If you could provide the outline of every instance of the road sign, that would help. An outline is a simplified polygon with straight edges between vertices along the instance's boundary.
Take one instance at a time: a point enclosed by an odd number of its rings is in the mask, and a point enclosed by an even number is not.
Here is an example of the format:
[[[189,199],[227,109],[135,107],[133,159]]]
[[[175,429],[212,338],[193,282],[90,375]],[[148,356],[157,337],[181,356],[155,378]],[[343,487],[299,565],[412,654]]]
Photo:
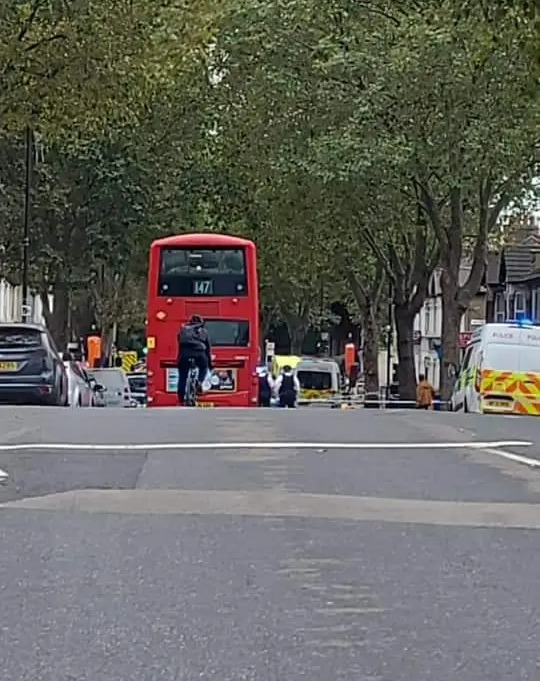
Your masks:
[[[275,342],[265,341],[265,354],[264,363],[268,366],[273,360],[274,355],[275,357]]]

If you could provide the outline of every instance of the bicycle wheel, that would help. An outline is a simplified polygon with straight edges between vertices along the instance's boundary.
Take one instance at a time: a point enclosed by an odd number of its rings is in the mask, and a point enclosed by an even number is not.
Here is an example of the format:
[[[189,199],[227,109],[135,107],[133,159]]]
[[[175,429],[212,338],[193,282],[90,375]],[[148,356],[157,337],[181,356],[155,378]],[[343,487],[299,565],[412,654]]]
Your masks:
[[[196,402],[196,377],[198,373],[197,368],[192,366],[189,371],[187,376],[185,396],[184,402],[185,406],[195,406]]]

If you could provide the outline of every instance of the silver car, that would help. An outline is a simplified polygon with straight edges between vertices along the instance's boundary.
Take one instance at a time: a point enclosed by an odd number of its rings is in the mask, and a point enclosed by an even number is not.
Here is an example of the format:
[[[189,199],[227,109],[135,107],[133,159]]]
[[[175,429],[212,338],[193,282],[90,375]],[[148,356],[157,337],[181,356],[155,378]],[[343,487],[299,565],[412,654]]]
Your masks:
[[[90,384],[88,378],[76,362],[72,361],[64,361],[68,382],[68,405],[72,407],[90,407],[95,406],[95,393]]]
[[[137,405],[132,398],[129,382],[126,375],[122,369],[118,368],[102,368],[98,369],[89,369],[88,374],[95,379],[96,383],[103,387],[102,393],[107,407],[132,407]]]

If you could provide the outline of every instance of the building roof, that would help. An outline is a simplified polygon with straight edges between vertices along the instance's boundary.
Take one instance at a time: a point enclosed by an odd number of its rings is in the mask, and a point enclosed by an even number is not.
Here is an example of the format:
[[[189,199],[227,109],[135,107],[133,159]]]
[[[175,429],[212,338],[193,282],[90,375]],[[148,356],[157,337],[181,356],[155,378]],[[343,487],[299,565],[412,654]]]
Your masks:
[[[526,246],[513,246],[505,249],[504,253],[505,279],[507,283],[513,283],[524,280],[529,275],[533,268],[534,258],[531,248]]]

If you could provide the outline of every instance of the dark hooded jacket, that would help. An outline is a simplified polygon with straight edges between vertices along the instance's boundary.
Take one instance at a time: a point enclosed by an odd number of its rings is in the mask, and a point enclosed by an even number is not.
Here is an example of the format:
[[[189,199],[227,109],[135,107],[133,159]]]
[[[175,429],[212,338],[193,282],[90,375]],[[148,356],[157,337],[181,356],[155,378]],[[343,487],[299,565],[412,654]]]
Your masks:
[[[187,322],[180,330],[178,334],[178,361],[181,355],[187,356],[202,353],[206,353],[210,366],[211,364],[211,349],[207,330],[205,328],[203,323]]]

